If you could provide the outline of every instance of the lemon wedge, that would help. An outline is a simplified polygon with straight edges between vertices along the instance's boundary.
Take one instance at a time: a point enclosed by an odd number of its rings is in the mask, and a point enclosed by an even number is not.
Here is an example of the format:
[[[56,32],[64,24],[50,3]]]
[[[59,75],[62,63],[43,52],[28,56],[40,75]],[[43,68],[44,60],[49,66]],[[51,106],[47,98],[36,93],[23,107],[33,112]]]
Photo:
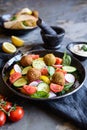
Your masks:
[[[2,45],[2,50],[7,53],[15,53],[16,51],[16,47],[12,44],[8,42],[4,42]]]
[[[13,44],[17,47],[20,47],[24,45],[24,40],[20,39],[20,38],[15,36],[11,36],[11,40]]]

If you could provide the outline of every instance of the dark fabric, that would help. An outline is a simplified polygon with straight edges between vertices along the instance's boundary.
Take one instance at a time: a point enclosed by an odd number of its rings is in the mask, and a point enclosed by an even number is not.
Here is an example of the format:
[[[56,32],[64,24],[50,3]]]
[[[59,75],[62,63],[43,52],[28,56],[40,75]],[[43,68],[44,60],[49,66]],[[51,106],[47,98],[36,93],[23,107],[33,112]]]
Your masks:
[[[71,95],[61,99],[59,99],[55,101],[48,102],[46,103],[51,109],[53,111],[57,114],[61,113],[62,114],[63,114],[77,123],[77,124],[81,129],[82,130],[87,130],[87,88],[85,86],[81,86],[83,87],[75,93]]]

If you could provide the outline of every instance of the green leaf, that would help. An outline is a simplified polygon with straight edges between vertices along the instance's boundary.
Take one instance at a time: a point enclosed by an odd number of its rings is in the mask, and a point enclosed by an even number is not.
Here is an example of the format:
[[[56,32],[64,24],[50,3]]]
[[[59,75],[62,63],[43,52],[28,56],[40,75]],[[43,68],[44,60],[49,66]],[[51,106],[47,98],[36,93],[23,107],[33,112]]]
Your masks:
[[[36,91],[38,92],[30,96],[33,98],[48,98],[49,94],[47,92],[41,91]]]
[[[17,19],[16,16],[13,16],[11,19],[11,21],[13,21]]]
[[[66,53],[65,51],[63,58],[63,63],[61,64],[66,65],[70,65],[71,63],[71,56],[67,54]]]
[[[84,45],[80,48],[84,51],[87,51],[87,46],[85,45]]]
[[[61,95],[65,94],[65,90],[62,90],[61,94],[63,94]]]
[[[73,83],[66,83],[64,86],[64,90],[67,91],[72,87]]]

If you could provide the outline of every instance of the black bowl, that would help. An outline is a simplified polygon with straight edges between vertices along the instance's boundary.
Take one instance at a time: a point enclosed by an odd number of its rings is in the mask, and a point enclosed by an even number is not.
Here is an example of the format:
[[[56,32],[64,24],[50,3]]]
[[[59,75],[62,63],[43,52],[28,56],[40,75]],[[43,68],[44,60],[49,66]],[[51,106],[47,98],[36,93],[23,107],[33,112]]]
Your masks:
[[[8,81],[8,74],[10,70],[16,62],[17,62],[21,59],[22,55],[23,54],[19,54],[15,56],[8,61],[3,68],[2,73],[2,78],[5,84],[6,84],[5,86],[7,87],[17,95],[21,96],[22,97],[27,99],[40,101],[44,101],[49,100],[47,101],[53,100],[60,99],[72,94],[79,90],[83,85],[85,80],[86,74],[85,70],[82,64],[75,58],[71,56],[72,60],[72,61],[71,65],[77,67],[75,68],[79,68],[78,69],[80,79],[79,83],[80,81],[79,86],[76,82],[75,84],[73,88],[73,89],[66,93],[62,95],[59,95],[55,97],[51,98],[41,98],[35,99],[37,98],[32,98],[29,96],[21,93],[12,87],[11,84],[10,84],[6,81]],[[35,51],[30,51],[29,54],[39,54],[40,56],[44,56],[45,54],[52,53],[56,56],[58,56],[62,58],[64,54],[64,53],[56,51],[50,50],[33,50]]]
[[[51,49],[52,50],[57,49],[61,47],[61,43],[65,34],[65,30],[61,27],[53,26],[51,27],[56,31],[57,35],[52,35],[44,33],[44,31],[41,31],[42,40],[44,41],[44,47],[47,49]]]
[[[27,29],[8,29],[4,27],[4,22],[9,20],[10,19],[12,15],[8,14],[3,14],[5,15],[0,16],[0,26],[2,33],[8,35],[8,36],[13,35],[18,36],[26,34],[31,31],[37,28],[37,26],[35,27],[31,27]]]
[[[73,54],[73,56],[82,61],[86,60],[87,58],[87,56],[80,55],[76,53],[75,53],[72,51],[71,50],[72,47],[73,49],[74,45],[83,44],[87,44],[87,42],[72,42],[70,43],[65,47]]]

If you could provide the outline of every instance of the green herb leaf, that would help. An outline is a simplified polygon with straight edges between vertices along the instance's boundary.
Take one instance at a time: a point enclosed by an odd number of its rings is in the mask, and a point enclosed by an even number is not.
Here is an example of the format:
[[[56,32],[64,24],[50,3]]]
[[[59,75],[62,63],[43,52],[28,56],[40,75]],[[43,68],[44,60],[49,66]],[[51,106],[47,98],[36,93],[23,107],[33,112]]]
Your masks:
[[[67,91],[72,87],[73,83],[66,83],[64,86],[64,90]]]
[[[48,98],[49,94],[43,91],[36,91],[38,92],[30,96],[33,98]]]
[[[87,46],[85,45],[84,45],[80,48],[84,51],[87,51]]]
[[[17,19],[16,16],[13,16],[11,19],[11,21],[13,21]]]
[[[71,59],[70,55],[66,54],[66,53],[65,51],[63,58],[63,63],[61,64],[66,65],[70,65],[71,63]]]

